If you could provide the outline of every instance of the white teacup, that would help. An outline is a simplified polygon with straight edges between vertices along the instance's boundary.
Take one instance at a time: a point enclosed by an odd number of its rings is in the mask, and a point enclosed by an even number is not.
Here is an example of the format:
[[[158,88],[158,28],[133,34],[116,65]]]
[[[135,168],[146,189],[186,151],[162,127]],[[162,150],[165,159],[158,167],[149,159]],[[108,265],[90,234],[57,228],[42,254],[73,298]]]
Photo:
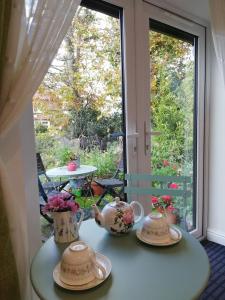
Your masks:
[[[161,213],[150,213],[147,217],[146,215],[141,232],[141,235],[147,240],[149,240],[159,242],[166,240],[168,240],[169,237],[170,239],[170,230],[169,225],[166,220]]]
[[[70,246],[66,248],[62,256],[60,267],[60,280],[65,283],[69,285],[82,285],[88,283],[96,278],[101,279],[105,279],[106,272],[103,266],[96,261],[96,254],[85,242],[81,241],[77,241],[70,244]]]

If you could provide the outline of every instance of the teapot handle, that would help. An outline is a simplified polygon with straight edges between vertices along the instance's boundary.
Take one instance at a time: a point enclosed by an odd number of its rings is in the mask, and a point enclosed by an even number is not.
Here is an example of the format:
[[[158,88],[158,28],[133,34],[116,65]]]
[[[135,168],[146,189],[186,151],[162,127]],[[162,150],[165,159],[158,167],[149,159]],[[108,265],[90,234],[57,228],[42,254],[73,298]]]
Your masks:
[[[140,210],[140,214],[139,215],[135,215],[135,217],[134,222],[136,223],[140,221],[143,217],[144,215],[144,211],[143,207],[140,203],[136,201],[132,201],[130,204],[130,205],[133,209],[134,206],[138,206]]]

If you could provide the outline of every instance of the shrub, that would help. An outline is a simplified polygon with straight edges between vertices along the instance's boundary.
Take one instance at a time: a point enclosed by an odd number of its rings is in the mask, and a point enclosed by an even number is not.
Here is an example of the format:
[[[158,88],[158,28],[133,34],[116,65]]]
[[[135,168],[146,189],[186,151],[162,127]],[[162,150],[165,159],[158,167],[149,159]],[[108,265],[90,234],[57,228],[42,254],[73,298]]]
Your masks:
[[[81,164],[93,165],[93,166],[97,167],[97,170],[94,175],[97,177],[106,178],[108,178],[112,176],[115,172],[116,171],[119,159],[119,155],[116,147],[114,143],[107,149],[109,150],[105,151],[102,151],[97,148],[93,148],[90,152],[84,151],[83,150],[80,154]]]
[[[42,159],[46,168],[48,168],[56,166],[55,151],[55,150],[58,146],[58,142],[56,141],[54,137],[53,137],[47,132],[43,132],[45,133],[40,133],[36,134],[36,152],[37,152],[41,153]]]
[[[119,159],[119,153],[118,146],[117,142],[114,142],[109,146],[107,151],[102,151],[97,147],[93,148],[89,151],[79,150],[79,153],[81,164],[90,165],[96,166],[97,170],[94,175],[97,177],[108,178],[112,176],[116,171]],[[74,149],[69,146],[64,146],[57,141],[48,133],[41,133],[36,135],[36,151],[41,153],[44,164],[46,168],[49,168],[66,165],[69,160],[71,155],[74,154]]]
[[[55,151],[55,157],[57,161],[57,165],[61,166],[66,165],[71,158],[71,157],[75,155],[74,150],[70,148],[72,147],[66,146],[64,147],[60,146],[62,147],[58,147]]]

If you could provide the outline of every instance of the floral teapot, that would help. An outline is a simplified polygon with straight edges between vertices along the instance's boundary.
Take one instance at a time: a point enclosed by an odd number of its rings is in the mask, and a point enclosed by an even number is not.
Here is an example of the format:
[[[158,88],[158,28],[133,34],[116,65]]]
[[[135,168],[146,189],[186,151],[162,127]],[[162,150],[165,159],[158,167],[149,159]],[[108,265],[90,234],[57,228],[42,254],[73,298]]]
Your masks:
[[[95,220],[97,224],[104,228],[112,234],[117,235],[121,235],[130,231],[134,224],[141,220],[144,215],[144,211],[142,205],[134,200],[129,204],[120,200],[120,198],[116,197],[114,202],[108,203],[103,209],[101,213],[97,206],[93,205],[95,216]],[[135,206],[139,207],[140,214],[136,216],[134,208]]]

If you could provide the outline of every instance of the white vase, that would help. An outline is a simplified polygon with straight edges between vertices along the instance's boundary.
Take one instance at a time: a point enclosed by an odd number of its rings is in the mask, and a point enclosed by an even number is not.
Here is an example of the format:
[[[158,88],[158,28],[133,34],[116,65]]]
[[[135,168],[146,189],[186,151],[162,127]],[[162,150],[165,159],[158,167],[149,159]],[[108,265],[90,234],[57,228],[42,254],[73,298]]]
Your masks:
[[[82,209],[79,209],[79,212],[81,212],[80,219],[78,223],[73,212],[72,211],[60,212],[52,212],[54,231],[54,237],[56,242],[63,243],[68,243],[78,239],[79,235],[79,229],[84,217],[84,213]]]

